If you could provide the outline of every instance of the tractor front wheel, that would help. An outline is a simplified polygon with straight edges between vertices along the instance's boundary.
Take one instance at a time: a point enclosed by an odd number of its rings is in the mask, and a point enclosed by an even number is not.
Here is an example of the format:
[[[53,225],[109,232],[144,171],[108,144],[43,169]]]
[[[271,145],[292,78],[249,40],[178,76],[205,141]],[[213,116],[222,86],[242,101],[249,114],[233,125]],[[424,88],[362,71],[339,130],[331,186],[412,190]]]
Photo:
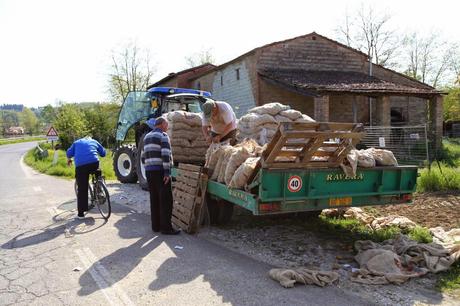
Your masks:
[[[119,148],[114,152],[113,165],[116,177],[120,182],[125,183],[135,183],[137,180],[137,176],[135,164],[137,151],[132,145],[126,145],[128,146],[123,146]]]

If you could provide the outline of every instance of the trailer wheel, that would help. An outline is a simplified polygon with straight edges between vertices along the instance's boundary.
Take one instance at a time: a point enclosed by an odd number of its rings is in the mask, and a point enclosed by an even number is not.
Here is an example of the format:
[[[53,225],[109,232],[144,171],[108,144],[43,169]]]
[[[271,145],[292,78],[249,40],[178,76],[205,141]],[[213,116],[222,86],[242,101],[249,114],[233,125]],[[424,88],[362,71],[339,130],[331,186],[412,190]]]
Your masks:
[[[224,225],[230,222],[232,217],[234,208],[234,204],[227,201],[221,199],[217,200],[212,198],[208,196],[207,200],[207,204],[209,213],[210,223],[213,225]]]
[[[139,184],[143,190],[148,190],[148,185],[146,177],[145,168],[144,164],[142,162],[141,157],[143,152],[144,142],[144,136],[148,133],[146,132],[140,137],[139,142],[139,146],[137,151],[138,153],[136,157],[136,170],[139,183]]]
[[[136,165],[135,167],[136,157],[136,149],[131,145],[126,145],[128,146],[123,146],[117,149],[114,154],[113,162],[113,166],[115,174],[118,180],[123,183],[135,183],[137,180]]]

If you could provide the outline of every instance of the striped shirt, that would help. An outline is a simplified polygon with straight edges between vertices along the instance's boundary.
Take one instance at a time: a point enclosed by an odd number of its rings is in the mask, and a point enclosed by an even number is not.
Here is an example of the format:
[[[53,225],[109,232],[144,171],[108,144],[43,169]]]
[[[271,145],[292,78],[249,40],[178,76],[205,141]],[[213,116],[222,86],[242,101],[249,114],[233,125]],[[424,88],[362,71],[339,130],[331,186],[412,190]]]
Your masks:
[[[157,128],[145,135],[144,139],[143,156],[141,157],[145,158],[145,169],[148,171],[159,171],[163,170],[163,176],[170,176],[171,167],[172,163],[172,156],[169,136],[159,128]]]

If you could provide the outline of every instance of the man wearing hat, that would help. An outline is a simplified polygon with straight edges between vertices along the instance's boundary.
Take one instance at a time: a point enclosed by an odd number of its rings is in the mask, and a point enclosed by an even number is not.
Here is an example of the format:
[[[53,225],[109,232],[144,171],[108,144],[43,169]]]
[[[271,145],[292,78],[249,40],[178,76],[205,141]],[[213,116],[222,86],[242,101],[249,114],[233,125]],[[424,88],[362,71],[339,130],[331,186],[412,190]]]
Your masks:
[[[171,222],[173,202],[171,180],[171,172],[172,158],[170,141],[169,137],[166,133],[168,129],[168,123],[165,118],[160,117],[156,119],[149,119],[146,123],[153,130],[145,135],[143,152],[141,157],[144,162],[150,195],[150,202],[152,229],[155,232],[160,232],[164,234],[173,235],[179,234],[179,231],[173,228]]]
[[[202,105],[203,114],[202,125],[202,130],[205,137],[208,142],[219,143],[230,139],[230,144],[232,145],[236,144],[236,129],[237,127],[235,114],[232,108],[228,103],[221,101],[215,101],[209,100]]]

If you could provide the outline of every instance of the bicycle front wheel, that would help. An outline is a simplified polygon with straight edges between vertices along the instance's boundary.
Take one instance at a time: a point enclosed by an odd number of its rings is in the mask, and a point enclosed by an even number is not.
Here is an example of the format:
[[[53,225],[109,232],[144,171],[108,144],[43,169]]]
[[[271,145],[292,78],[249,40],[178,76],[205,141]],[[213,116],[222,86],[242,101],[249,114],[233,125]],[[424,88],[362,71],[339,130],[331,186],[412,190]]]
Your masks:
[[[95,190],[95,202],[98,209],[103,218],[107,220],[110,217],[111,213],[111,206],[109,193],[103,181],[99,181],[96,183]]]

